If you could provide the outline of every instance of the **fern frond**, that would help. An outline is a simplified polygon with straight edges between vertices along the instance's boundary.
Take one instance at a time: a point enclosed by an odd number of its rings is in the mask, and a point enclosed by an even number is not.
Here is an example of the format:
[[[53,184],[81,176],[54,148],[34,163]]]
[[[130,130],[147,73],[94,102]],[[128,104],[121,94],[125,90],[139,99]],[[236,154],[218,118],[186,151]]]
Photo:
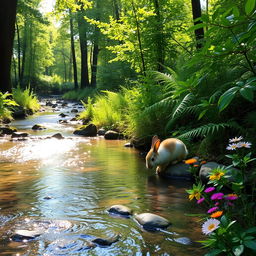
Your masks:
[[[146,114],[150,112],[153,113],[151,112],[156,112],[160,109],[166,109],[171,108],[174,103],[174,102],[171,96],[169,97],[168,97],[146,108],[143,112],[143,114]]]
[[[176,87],[177,83],[176,78],[172,75],[166,73],[162,73],[157,71],[154,71],[153,74],[155,75],[155,79],[156,81],[164,84],[169,87]]]
[[[187,138],[193,138],[201,136],[205,136],[214,134],[218,132],[222,129],[229,128],[236,128],[230,123],[220,123],[218,124],[210,123],[205,125],[204,125],[187,132],[179,136],[180,139]]]
[[[194,97],[192,93],[190,93],[186,95],[182,100],[176,107],[173,112],[172,117],[173,118],[177,118],[184,113],[184,112],[187,107],[192,101]]]

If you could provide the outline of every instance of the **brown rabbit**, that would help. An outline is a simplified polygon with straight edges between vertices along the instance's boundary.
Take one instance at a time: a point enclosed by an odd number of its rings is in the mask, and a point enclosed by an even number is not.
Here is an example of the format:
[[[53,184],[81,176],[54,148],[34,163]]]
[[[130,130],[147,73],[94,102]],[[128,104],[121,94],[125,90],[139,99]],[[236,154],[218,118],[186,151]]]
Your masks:
[[[157,165],[156,173],[160,173],[164,172],[167,166],[172,163],[176,163],[185,159],[188,153],[186,146],[181,140],[174,138],[169,138],[161,142],[159,138],[155,135],[152,139],[151,150],[147,153],[146,158],[146,167],[150,169],[155,168]]]

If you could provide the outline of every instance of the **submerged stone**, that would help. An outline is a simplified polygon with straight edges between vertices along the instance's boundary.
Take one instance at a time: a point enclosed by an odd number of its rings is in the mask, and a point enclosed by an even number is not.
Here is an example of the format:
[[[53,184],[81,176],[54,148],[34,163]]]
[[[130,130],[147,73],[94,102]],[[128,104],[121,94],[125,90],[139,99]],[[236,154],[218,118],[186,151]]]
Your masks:
[[[17,129],[13,129],[9,127],[0,127],[0,133],[6,135],[10,135],[17,131]]]
[[[57,133],[53,135],[52,134],[52,138],[60,139],[64,139],[64,138],[61,133]]]
[[[143,213],[141,214],[135,215],[135,218],[144,229],[149,230],[155,230],[158,228],[166,228],[172,224],[166,219],[165,218],[155,214],[149,213]]]
[[[100,246],[109,246],[118,241],[120,236],[118,235],[120,234],[118,234],[114,236],[109,238],[102,238],[98,237],[93,239],[92,241],[91,239],[91,242],[96,244]]]
[[[13,132],[11,138],[20,138],[23,137],[21,138],[27,137],[30,135],[27,133],[18,132],[14,132],[14,134]]]
[[[129,207],[122,205],[114,205],[112,206],[107,210],[109,213],[116,214],[124,216],[127,216],[125,217],[132,215],[132,211]]]
[[[66,114],[62,113],[58,115],[61,117],[64,117],[62,118],[69,116]]]
[[[42,234],[44,230],[42,229],[39,229],[35,230],[15,230],[14,234],[11,236],[11,240],[15,241],[16,242],[21,242],[25,240],[32,240],[36,238]]]
[[[32,128],[32,130],[40,130],[47,129],[45,127],[41,125],[35,124]]]

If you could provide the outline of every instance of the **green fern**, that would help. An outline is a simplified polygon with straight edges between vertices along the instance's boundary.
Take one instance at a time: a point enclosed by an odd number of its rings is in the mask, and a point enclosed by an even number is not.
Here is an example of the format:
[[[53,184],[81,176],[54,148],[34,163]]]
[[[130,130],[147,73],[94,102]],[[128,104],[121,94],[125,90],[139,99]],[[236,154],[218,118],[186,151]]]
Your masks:
[[[187,107],[192,101],[194,98],[193,94],[191,93],[190,93],[186,95],[176,107],[173,111],[172,118],[177,118],[182,115]]]
[[[205,136],[214,134],[218,132],[223,129],[229,128],[238,129],[231,123],[220,123],[218,124],[211,123],[204,125],[189,131],[179,136],[180,139],[185,139],[183,138],[191,139],[197,137]]]

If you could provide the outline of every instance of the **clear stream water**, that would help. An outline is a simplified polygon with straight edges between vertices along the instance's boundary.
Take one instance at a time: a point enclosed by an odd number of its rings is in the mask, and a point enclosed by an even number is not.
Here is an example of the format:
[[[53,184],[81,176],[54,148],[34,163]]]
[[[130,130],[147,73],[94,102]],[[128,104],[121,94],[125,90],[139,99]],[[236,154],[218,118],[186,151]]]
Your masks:
[[[185,190],[191,186],[190,182],[179,180],[167,180],[158,178],[153,171],[148,171],[145,167],[145,163],[136,150],[124,147],[125,141],[107,141],[100,137],[94,138],[77,137],[72,135],[75,125],[59,124],[58,120],[62,119],[58,116],[60,112],[68,112],[69,116],[64,119],[69,119],[75,114],[70,114],[70,109],[74,107],[70,103],[67,108],[55,112],[41,113],[24,120],[16,120],[11,125],[17,127],[19,131],[26,131],[33,137],[25,141],[10,141],[10,138],[0,138],[0,255],[96,255],[109,256],[148,255],[172,255],[176,256],[203,255],[204,253],[197,241],[203,239],[197,217],[188,217],[184,213],[198,213],[195,205],[189,202]],[[127,219],[109,215],[106,209],[115,204],[122,204],[132,208],[135,213],[149,212],[161,215],[171,221],[172,225],[165,231],[155,232],[144,231],[133,218]],[[15,230],[32,230],[36,228],[44,228],[44,233],[33,240],[17,242],[10,239]],[[91,246],[90,238],[95,237],[109,238],[119,235],[119,240],[110,246]],[[66,137],[62,140],[42,138],[60,131]],[[46,130],[36,132],[31,130],[32,125],[41,123],[46,126]]]

